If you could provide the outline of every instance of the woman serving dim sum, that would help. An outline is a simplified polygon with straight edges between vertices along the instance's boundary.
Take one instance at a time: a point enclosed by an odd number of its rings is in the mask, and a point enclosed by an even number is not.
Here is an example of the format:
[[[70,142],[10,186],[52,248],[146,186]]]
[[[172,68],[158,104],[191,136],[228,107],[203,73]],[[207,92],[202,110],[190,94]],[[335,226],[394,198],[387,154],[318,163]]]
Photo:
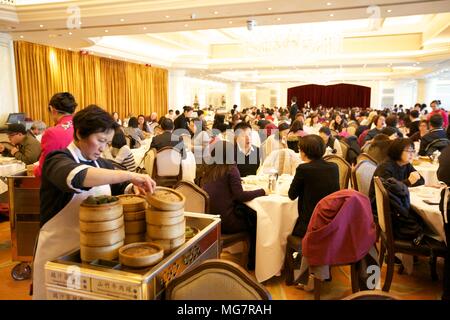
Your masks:
[[[46,262],[80,247],[79,234],[79,209],[81,202],[90,196],[111,195],[117,195],[127,193],[134,193],[139,194],[148,192],[152,193],[156,185],[149,176],[115,169],[110,161],[100,158],[101,154],[113,137],[115,130],[118,125],[112,116],[98,106],[92,105],[80,111],[73,117],[74,135],[74,140],[67,148],[50,153],[47,157],[43,166],[40,199],[41,226],[33,263],[33,299],[46,299],[44,266]]]

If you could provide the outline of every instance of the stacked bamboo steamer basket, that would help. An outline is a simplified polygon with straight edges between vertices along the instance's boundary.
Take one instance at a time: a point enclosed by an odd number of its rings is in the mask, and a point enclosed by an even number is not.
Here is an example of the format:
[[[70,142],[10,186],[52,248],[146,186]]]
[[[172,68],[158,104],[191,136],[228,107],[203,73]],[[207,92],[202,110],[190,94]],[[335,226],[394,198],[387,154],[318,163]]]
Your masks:
[[[184,209],[185,197],[180,193],[172,189],[163,187],[156,187],[155,192],[147,196],[147,200],[150,206],[146,211],[147,233],[146,240],[158,244],[164,249],[164,253],[167,254],[172,252],[185,243],[185,228],[186,224],[184,214]]]
[[[147,203],[146,199],[140,196],[134,195],[122,195],[118,197],[122,203],[123,209],[125,232],[125,244],[128,244],[140,242],[145,242],[146,226],[146,213]]]
[[[118,198],[111,197],[112,202],[101,204],[91,204],[84,201],[80,206],[79,216],[80,222],[80,254],[82,262],[90,262],[97,259],[114,260],[118,258],[118,251],[124,244],[125,233],[123,215],[123,208]]]

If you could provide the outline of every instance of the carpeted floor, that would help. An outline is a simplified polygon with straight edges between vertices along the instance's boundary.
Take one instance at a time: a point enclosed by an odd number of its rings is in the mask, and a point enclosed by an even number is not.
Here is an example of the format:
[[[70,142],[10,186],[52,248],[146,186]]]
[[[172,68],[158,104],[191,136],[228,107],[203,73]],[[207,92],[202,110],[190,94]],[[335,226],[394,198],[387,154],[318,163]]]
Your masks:
[[[414,267],[414,272],[410,275],[395,273],[390,292],[403,299],[431,300],[440,299],[442,289],[441,281],[431,282],[428,265],[428,259],[422,257]],[[32,298],[28,295],[30,283],[30,280],[20,281],[13,280],[10,274],[12,269],[18,262],[11,262],[11,247],[9,221],[0,222],[0,300],[8,300],[12,299],[21,300],[26,300]],[[350,267],[336,267],[332,269],[332,281],[323,283],[321,293],[321,299],[325,300],[332,299],[341,299],[351,294],[350,273]],[[285,286],[283,275],[279,277],[275,277],[263,283],[272,295],[273,299],[280,300],[313,300],[313,292],[307,292],[299,289],[295,286]],[[221,258],[239,262],[239,254],[233,255],[224,253]],[[438,272],[441,280],[442,278],[443,260],[438,260]],[[384,281],[385,266],[382,270],[382,278]]]

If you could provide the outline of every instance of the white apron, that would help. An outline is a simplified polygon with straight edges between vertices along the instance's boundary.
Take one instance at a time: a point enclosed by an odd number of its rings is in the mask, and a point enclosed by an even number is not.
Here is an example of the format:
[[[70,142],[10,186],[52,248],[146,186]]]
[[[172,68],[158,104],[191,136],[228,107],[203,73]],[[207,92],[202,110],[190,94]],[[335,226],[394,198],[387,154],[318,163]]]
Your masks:
[[[69,203],[40,229],[37,246],[32,268],[33,272],[33,277],[32,281],[33,289],[33,300],[46,300],[45,277],[45,263],[79,248],[80,244],[79,221],[79,209],[81,202],[89,196],[111,195],[111,190],[109,185],[102,185],[104,186],[94,187],[89,190],[79,194],[75,194]],[[75,152],[72,145],[69,145],[68,148],[77,163],[81,163]],[[95,160],[95,165],[99,167]]]

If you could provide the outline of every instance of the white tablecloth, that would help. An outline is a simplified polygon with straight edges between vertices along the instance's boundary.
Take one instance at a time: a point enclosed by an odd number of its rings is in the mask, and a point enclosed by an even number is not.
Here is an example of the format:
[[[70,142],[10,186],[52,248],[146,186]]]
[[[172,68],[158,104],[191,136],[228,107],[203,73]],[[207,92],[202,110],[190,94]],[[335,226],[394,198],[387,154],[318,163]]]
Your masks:
[[[1,164],[0,167],[0,177],[4,177],[9,176],[19,171],[24,170],[26,169],[26,165],[22,162],[12,162],[14,163]],[[8,191],[8,188],[6,183],[2,180],[0,180],[0,194],[2,194]]]
[[[439,166],[438,164],[434,164],[427,162],[422,162],[422,163],[418,165],[414,165],[414,167],[420,174],[424,179],[425,181],[425,185],[428,186],[434,186],[439,184],[439,181],[437,177],[437,171]]]
[[[141,166],[139,167],[143,168],[143,163],[142,161],[145,155],[145,154],[150,148],[152,140],[152,138],[150,138],[143,140],[141,143],[141,147],[135,149],[131,149],[132,154],[133,154],[136,166]]]
[[[436,188],[429,187],[423,186],[418,187],[410,188],[410,195],[411,207],[421,216],[424,221],[434,234],[436,239],[441,241],[445,241],[445,236],[443,218],[441,213],[439,209],[439,205],[431,205],[424,202],[424,200],[428,200],[438,204],[440,200],[440,189]]]
[[[271,195],[257,198],[246,203],[246,205],[256,211],[257,215],[256,261],[255,270],[256,279],[260,282],[266,281],[272,277],[279,274],[283,267],[287,237],[291,234],[298,216],[297,200],[291,201],[287,196],[278,194],[271,194]],[[277,192],[285,195],[291,183],[287,181],[278,183]],[[256,185],[250,186],[244,184],[244,189],[246,190],[258,188],[264,186],[266,182],[262,180],[258,187],[254,181],[250,181]],[[255,179],[251,177],[247,179],[244,177],[243,181]]]
[[[196,163],[194,153],[190,151],[188,151],[186,155],[186,159],[182,160],[182,173],[183,177],[181,178],[185,181],[188,181],[194,183],[194,180],[196,176]]]

